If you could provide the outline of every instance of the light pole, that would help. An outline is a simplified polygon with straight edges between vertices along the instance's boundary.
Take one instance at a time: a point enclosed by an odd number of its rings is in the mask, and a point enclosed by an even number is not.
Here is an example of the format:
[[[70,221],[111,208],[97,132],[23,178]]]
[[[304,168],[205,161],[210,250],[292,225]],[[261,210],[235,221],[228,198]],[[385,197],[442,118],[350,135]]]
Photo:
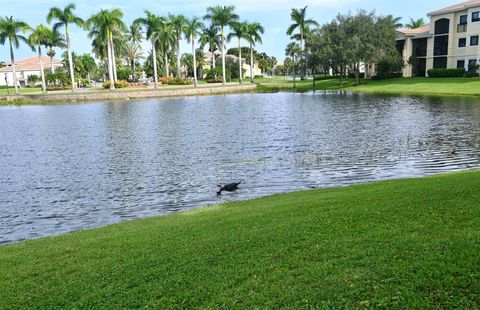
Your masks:
[[[9,95],[9,91],[8,78],[8,73],[4,73],[6,86],[7,90],[7,95]]]

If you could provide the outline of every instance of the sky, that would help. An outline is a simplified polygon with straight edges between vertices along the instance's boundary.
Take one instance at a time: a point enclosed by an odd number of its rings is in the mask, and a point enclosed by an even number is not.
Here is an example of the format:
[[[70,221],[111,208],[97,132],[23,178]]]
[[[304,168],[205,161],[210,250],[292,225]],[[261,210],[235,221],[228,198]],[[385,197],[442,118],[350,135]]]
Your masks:
[[[374,10],[381,15],[391,14],[398,17],[403,17],[403,23],[408,22],[409,17],[416,18],[424,17],[427,22],[427,13],[462,1],[459,0],[404,0],[400,1],[382,0],[247,0],[236,1],[200,0],[195,1],[189,0],[84,0],[0,0],[0,16],[11,16],[24,21],[33,27],[41,23],[46,23],[46,16],[51,6],[63,7],[73,1],[77,6],[76,14],[83,18],[88,19],[94,13],[103,8],[121,8],[125,13],[124,21],[128,24],[144,14],[143,10],[148,9],[158,15],[177,14],[182,14],[188,17],[203,16],[207,7],[219,4],[224,5],[232,4],[236,6],[236,10],[242,20],[253,21],[259,21],[264,27],[263,44],[257,46],[257,49],[275,57],[279,60],[283,60],[285,47],[291,40],[285,33],[290,23],[290,14],[292,6],[298,8],[308,5],[308,17],[316,20],[321,24],[328,22],[339,13],[355,12],[359,9]],[[85,31],[74,27],[71,31],[72,45],[73,50],[78,54],[91,53],[91,42],[88,38]],[[34,55],[31,49],[23,43],[15,53],[17,59]],[[9,59],[8,45],[0,46],[0,61]],[[182,46],[182,52],[190,52],[190,47],[183,41]],[[236,42],[231,42],[228,47],[236,47]]]

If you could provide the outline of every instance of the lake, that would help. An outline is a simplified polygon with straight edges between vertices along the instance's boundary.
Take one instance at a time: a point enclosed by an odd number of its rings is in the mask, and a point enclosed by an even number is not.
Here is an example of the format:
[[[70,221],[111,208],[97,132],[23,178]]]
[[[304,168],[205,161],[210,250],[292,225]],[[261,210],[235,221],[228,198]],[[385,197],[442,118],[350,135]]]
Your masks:
[[[245,94],[237,95],[41,106],[0,107],[0,244],[53,235],[213,204],[311,188],[320,188],[408,177],[414,177],[480,167],[480,105],[475,99],[465,98],[396,97],[347,94],[311,94],[276,93],[272,94]],[[217,197],[215,184],[242,181],[241,190]]]

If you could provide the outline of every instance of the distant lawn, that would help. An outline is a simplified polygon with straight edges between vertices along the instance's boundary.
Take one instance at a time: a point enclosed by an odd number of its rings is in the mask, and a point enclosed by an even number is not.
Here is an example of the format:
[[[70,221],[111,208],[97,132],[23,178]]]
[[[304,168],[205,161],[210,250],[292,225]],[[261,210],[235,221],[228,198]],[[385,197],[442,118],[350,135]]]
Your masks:
[[[46,309],[151,308],[166,309],[175,308],[206,309],[233,308],[298,309],[335,308],[480,309],[480,171],[330,189],[293,193],[205,208],[167,216],[134,221],[67,235],[0,247],[0,309]]]
[[[403,78],[399,79],[396,79],[380,81],[366,81],[361,85],[357,87],[349,87],[345,89],[358,92],[378,93],[383,94],[401,94],[424,95],[480,95],[480,78]]]
[[[21,94],[26,94],[30,93],[41,92],[41,88],[37,87],[33,87],[31,88],[19,88],[20,95]],[[7,89],[5,88],[0,88],[0,96],[3,95],[7,95]],[[14,94],[15,91],[13,87],[9,87],[8,91],[10,95]]]
[[[353,79],[347,79],[344,87],[340,87],[338,79],[334,79],[323,81],[317,81],[315,90],[343,90],[356,92],[400,95],[442,95],[465,96],[480,96],[480,78],[473,78],[469,79],[465,78],[401,78],[396,79],[378,81],[372,80],[362,80],[362,85],[356,87]],[[286,80],[281,81],[276,80],[274,81],[264,81],[260,82],[260,89],[267,91],[293,91],[293,82]],[[297,91],[309,91],[313,90],[313,84],[311,80],[297,82]]]

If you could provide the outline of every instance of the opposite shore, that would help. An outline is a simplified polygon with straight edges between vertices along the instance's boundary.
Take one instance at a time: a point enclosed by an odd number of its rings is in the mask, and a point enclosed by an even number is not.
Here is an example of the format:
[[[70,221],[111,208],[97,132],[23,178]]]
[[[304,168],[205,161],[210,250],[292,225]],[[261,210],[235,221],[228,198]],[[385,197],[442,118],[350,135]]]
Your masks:
[[[230,83],[224,86],[220,85],[203,85],[196,88],[192,86],[167,86],[156,89],[141,88],[121,89],[113,91],[103,90],[83,90],[75,92],[59,92],[44,94],[32,92],[14,96],[7,96],[4,89],[0,94],[0,105],[46,104],[55,103],[82,102],[104,100],[123,100],[188,96],[211,95],[251,92],[276,92],[280,91],[289,92],[330,91],[344,91],[356,93],[407,96],[443,96],[480,97],[480,78],[445,78],[441,79],[425,78],[402,78],[387,80],[367,80],[355,87],[353,79],[346,79],[341,87],[337,78],[325,79],[313,82],[313,80],[297,81],[295,87],[291,80],[280,78],[273,79],[264,77],[254,84],[247,83],[243,84]]]

